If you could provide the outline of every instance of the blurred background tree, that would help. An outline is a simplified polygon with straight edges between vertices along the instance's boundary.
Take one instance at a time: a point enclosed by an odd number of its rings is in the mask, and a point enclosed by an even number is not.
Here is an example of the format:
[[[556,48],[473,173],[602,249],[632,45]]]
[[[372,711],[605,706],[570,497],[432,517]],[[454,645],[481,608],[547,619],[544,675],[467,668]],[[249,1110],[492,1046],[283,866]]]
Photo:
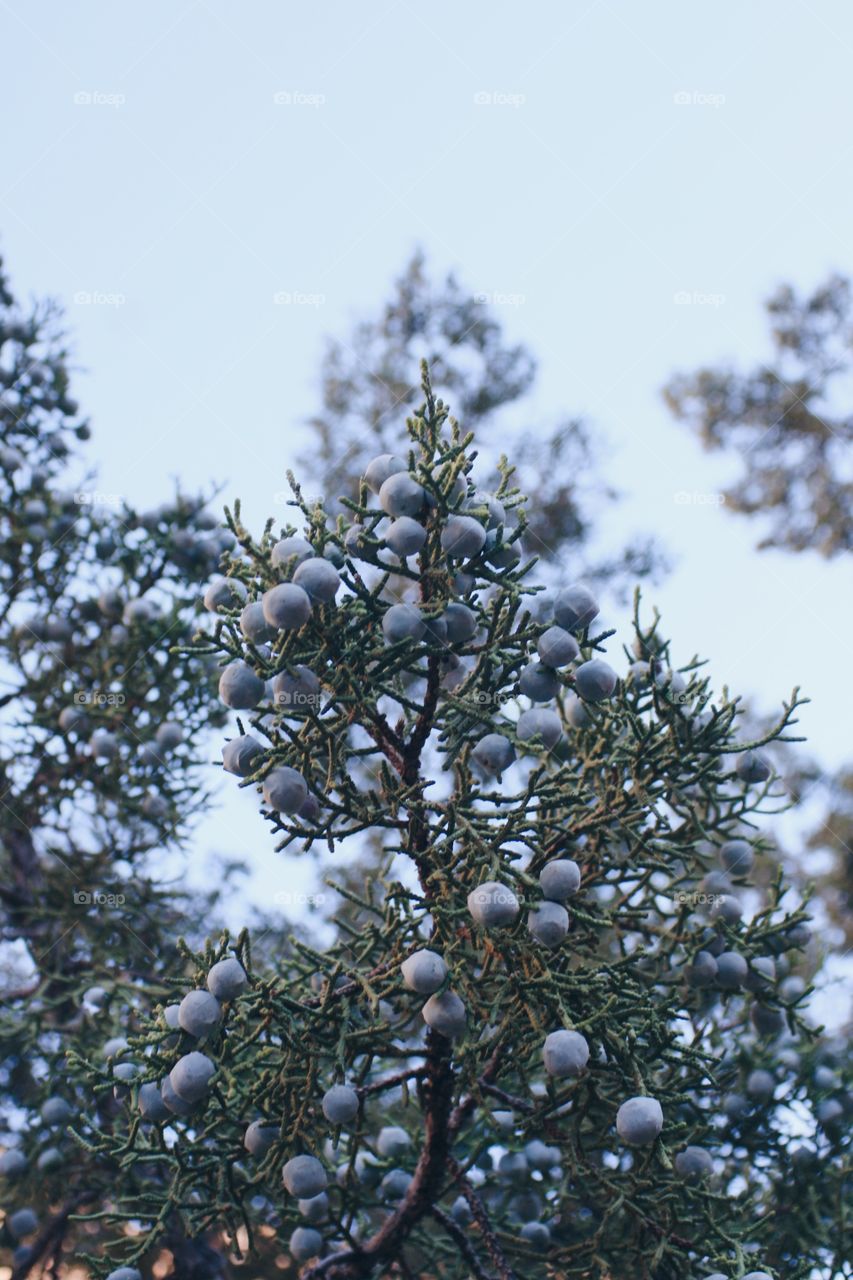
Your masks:
[[[753,518],[760,532],[758,548],[841,558],[837,573],[845,574],[845,558],[853,543],[853,414],[845,411],[850,404],[853,363],[853,287],[847,277],[835,273],[810,293],[799,292],[790,284],[781,285],[765,303],[771,346],[770,359],[744,371],[725,365],[675,375],[664,389],[665,400],[677,420],[693,431],[707,449],[723,451],[738,462],[741,474],[725,492],[725,509]],[[853,944],[853,772],[848,765],[831,775],[800,751],[786,779],[789,789],[799,802],[807,798],[821,812],[805,841],[807,849],[826,856],[831,870],[816,876],[825,910],[841,935],[841,950]]]
[[[16,1278],[59,1263],[79,1236],[71,1214],[109,1194],[110,1178],[92,1153],[71,1140],[69,1123],[107,1132],[120,1109],[120,1082],[113,1075],[116,1053],[133,1018],[139,982],[174,974],[176,938],[215,916],[216,893],[197,900],[164,879],[165,858],[186,851],[195,816],[208,801],[198,748],[211,726],[222,722],[211,665],[172,650],[192,636],[201,593],[228,540],[202,499],[180,494],[154,511],[136,511],[117,495],[99,493],[78,452],[90,429],[69,392],[70,368],[58,310],[53,304],[18,307],[0,263],[0,897],[0,1112],[2,1123],[3,1246],[12,1247]],[[96,1099],[74,1079],[68,1047],[100,1065],[104,1085]]]
[[[527,346],[509,341],[487,298],[470,292],[452,273],[443,280],[432,279],[423,253],[417,251],[393,285],[390,295],[375,316],[359,321],[347,338],[330,338],[321,364],[321,409],[309,420],[312,442],[297,460],[304,489],[316,488],[332,511],[341,494],[353,499],[358,479],[372,456],[407,448],[401,424],[420,395],[418,361],[427,359],[434,379],[467,429],[476,431],[486,489],[498,487],[497,461],[511,451],[519,488],[538,497],[526,531],[526,547],[559,582],[578,579],[607,582],[608,590],[628,599],[636,581],[664,570],[664,556],[651,535],[634,537],[618,552],[600,557],[593,549],[601,514],[619,496],[602,475],[599,452],[591,426],[579,416],[564,415],[554,424],[531,422],[527,401],[536,381],[536,359]]]

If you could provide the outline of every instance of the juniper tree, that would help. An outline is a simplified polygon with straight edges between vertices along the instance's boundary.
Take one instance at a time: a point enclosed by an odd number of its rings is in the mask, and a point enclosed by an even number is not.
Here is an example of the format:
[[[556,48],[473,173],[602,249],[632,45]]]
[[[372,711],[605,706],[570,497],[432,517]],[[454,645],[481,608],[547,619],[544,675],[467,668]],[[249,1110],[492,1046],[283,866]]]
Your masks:
[[[15,1277],[34,1273],[61,1255],[74,1236],[73,1210],[101,1205],[111,1178],[69,1134],[83,1112],[97,1129],[109,1129],[119,1105],[112,1092],[123,1073],[116,1060],[141,981],[154,981],[191,909],[187,896],[153,877],[150,854],[182,845],[205,795],[200,783],[198,737],[222,720],[213,674],[194,658],[172,654],[175,643],[192,635],[201,591],[228,538],[200,500],[180,495],[153,512],[136,512],[113,495],[100,495],[77,452],[90,429],[70,395],[68,358],[55,308],[19,309],[0,270],[0,930],[0,1050],[0,1100],[4,1151],[0,1158],[0,1205],[6,1216],[2,1246],[14,1246]],[[98,1094],[73,1079],[67,1056],[70,1047],[101,1064],[103,1076]]]
[[[135,1068],[120,1124],[106,1134],[85,1123],[78,1136],[115,1176],[112,1247],[91,1263],[97,1275],[139,1266],[173,1222],[190,1238],[223,1231],[236,1259],[266,1258],[307,1280],[377,1276],[532,1277],[838,1276],[848,1274],[843,1233],[850,1071],[803,1017],[805,987],[786,978],[786,963],[808,940],[806,904],[791,900],[780,875],[762,896],[750,887],[750,851],[762,848],[762,816],[782,803],[763,752],[769,742],[790,742],[800,699],[796,690],[767,736],[743,740],[739,700],[714,687],[698,659],[676,669],[659,622],[634,617],[636,651],[617,654],[590,592],[575,586],[555,598],[552,618],[539,613],[524,542],[527,508],[507,466],[495,493],[480,491],[472,441],[433,394],[424,371],[423,401],[408,421],[409,447],[400,458],[378,458],[334,522],[294,486],[300,524],[251,534],[236,507],[227,519],[237,544],[226,573],[237,585],[195,647],[220,656],[225,703],[235,709],[222,758],[231,782],[252,792],[284,858],[312,848],[349,851],[377,832],[393,861],[380,895],[342,891],[357,913],[327,949],[296,938],[272,965],[256,964],[249,932],[186,951],[166,1008],[157,988],[129,1034],[125,1060]],[[385,540],[401,501],[426,533],[418,553],[403,560]],[[478,520],[485,534],[472,556],[447,551],[446,528],[457,518]],[[534,709],[556,716],[560,732],[545,743],[540,724],[522,736],[518,723]],[[252,639],[241,619],[257,604],[273,638]],[[209,1005],[204,1027],[182,1011]],[[535,669],[534,701],[520,690]]]

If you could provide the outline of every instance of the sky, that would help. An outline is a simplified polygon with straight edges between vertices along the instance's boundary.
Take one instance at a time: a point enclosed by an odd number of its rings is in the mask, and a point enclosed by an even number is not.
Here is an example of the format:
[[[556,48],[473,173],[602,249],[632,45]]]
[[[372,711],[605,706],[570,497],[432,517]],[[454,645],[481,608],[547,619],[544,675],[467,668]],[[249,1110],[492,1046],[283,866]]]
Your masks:
[[[489,297],[510,338],[529,344],[541,364],[531,415],[547,420],[565,408],[593,422],[607,479],[625,493],[623,502],[601,513],[609,545],[652,530],[675,561],[673,573],[646,597],[663,612],[678,661],[706,654],[717,682],[749,694],[768,712],[799,683],[813,700],[800,721],[812,749],[828,768],[849,757],[848,635],[853,615],[849,565],[752,550],[759,530],[722,510],[715,497],[737,464],[707,455],[667,414],[659,391],[672,372],[730,360],[747,369],[770,356],[761,302],[783,278],[809,290],[834,269],[853,272],[851,197],[853,10],[842,0],[744,4],[541,0],[523,6],[484,0],[347,4],[150,0],[145,6],[0,0],[0,37],[5,53],[0,102],[6,125],[0,181],[0,245],[19,295],[55,296],[65,306],[80,374],[74,391],[92,420],[99,490],[146,506],[160,503],[177,476],[189,490],[218,481],[227,500],[239,495],[255,528],[271,513],[318,402],[318,366],[326,334],[345,336],[354,319],[374,312],[417,245],[438,275],[453,268],[474,292]],[[313,869],[282,863],[250,799],[221,781],[223,802],[201,826],[198,847],[249,858],[255,894],[312,884]]]

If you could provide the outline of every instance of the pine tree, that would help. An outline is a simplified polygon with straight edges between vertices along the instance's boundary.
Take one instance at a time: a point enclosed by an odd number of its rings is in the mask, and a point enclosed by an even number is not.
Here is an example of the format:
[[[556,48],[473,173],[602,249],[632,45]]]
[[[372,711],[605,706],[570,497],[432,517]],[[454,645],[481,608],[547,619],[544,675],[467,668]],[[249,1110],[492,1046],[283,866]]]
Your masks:
[[[121,1119],[106,1132],[81,1117],[75,1130],[101,1168],[113,1170],[112,1243],[94,1272],[131,1278],[174,1229],[190,1240],[221,1232],[237,1259],[258,1255],[309,1280],[373,1277],[702,1277],[845,1276],[844,1225],[851,1100],[849,1064],[804,1018],[805,988],[787,967],[809,938],[806,903],[793,900],[780,875],[760,896],[750,883],[764,815],[783,805],[763,748],[795,740],[797,691],[761,740],[743,741],[739,700],[715,689],[698,658],[676,667],[659,622],[635,613],[636,653],[613,654],[591,591],[573,583],[540,609],[525,548],[526,504],[507,465],[495,492],[478,489],[473,442],[434,395],[424,369],[422,401],[408,421],[408,453],[375,458],[334,523],[293,484],[301,524],[252,536],[236,507],[227,519],[236,544],[213,621],[190,652],[221,659],[220,696],[236,717],[223,751],[224,769],[252,791],[284,857],[312,847],[348,850],[378,832],[392,861],[381,894],[344,892],[359,914],[326,949],[296,938],[272,965],[254,962],[249,932],[184,949],[168,1007],[157,984],[140,984],[122,1062],[132,1066]],[[104,1088],[81,1053],[70,1062],[81,1088]]]

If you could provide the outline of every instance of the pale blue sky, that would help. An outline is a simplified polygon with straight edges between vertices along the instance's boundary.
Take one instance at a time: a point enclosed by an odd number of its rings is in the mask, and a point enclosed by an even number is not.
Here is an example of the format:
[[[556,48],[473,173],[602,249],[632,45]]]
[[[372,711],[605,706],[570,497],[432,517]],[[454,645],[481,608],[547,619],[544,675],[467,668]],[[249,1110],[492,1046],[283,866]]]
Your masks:
[[[56,295],[66,306],[84,374],[75,389],[92,417],[100,489],[153,505],[175,474],[189,487],[220,479],[260,525],[304,436],[301,421],[316,405],[317,365],[325,332],[345,334],[352,317],[376,308],[416,243],[440,271],[454,266],[475,291],[493,295],[510,334],[529,343],[542,360],[536,407],[546,416],[563,407],[588,414],[606,438],[609,477],[629,498],[606,517],[605,539],[615,546],[632,530],[654,529],[680,562],[654,598],[665,614],[682,661],[698,649],[711,658],[717,681],[751,693],[768,710],[799,681],[815,701],[802,717],[815,749],[830,765],[849,755],[849,566],[752,552],[756,530],[708,504],[678,505],[674,493],[715,492],[728,467],[708,460],[663,409],[658,390],[672,370],[731,357],[749,365],[768,354],[760,301],[783,277],[809,288],[833,268],[853,271],[851,196],[853,13],[843,0],[806,3],[563,2],[297,3],[152,0],[145,6],[0,0],[4,69],[0,98],[7,123],[0,183],[0,241],[19,292]],[[264,827],[252,823],[242,796],[204,834],[209,843],[237,845],[275,875]],[[697,300],[675,305],[682,290]]]

